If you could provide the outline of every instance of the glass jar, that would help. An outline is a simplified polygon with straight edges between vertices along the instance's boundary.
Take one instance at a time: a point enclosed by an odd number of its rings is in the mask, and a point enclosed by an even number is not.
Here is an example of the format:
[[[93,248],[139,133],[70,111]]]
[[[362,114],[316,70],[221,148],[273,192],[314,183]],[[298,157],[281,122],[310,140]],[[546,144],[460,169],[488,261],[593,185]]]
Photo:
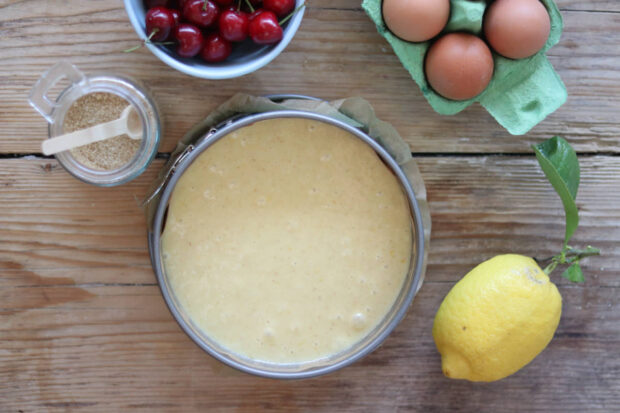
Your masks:
[[[64,129],[64,122],[68,111],[74,102],[83,96],[97,92],[109,93],[121,97],[133,106],[141,119],[144,135],[139,148],[131,160],[127,163],[118,168],[109,170],[97,170],[84,165],[76,160],[70,151],[61,152],[55,155],[59,163],[72,175],[81,181],[99,186],[116,186],[127,182],[135,178],[144,172],[156,154],[162,134],[162,127],[159,113],[156,103],[142,85],[134,80],[123,76],[106,74],[85,75],[73,65],[67,62],[60,62],[47,71],[36,83],[29,96],[29,102],[48,122],[48,137],[52,138],[66,133]],[[55,100],[48,98],[48,91],[63,79],[67,79],[71,84],[61,92]]]

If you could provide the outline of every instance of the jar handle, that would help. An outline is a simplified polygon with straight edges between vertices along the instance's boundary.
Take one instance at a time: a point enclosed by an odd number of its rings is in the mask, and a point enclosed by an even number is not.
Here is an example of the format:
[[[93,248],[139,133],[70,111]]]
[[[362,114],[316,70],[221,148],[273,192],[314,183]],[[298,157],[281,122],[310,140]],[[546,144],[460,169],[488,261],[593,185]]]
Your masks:
[[[54,119],[52,116],[54,110],[60,105],[49,98],[47,94],[52,87],[62,79],[65,78],[70,81],[72,86],[85,82],[86,78],[75,66],[70,63],[64,61],[58,63],[45,72],[32,88],[28,100],[31,106],[35,109],[50,123],[54,123]]]

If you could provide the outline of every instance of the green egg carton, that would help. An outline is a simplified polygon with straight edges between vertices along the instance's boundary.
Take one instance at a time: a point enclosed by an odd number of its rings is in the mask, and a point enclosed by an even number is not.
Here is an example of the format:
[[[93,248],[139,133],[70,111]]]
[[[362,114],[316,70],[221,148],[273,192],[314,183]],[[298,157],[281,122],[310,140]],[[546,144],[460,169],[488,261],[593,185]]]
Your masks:
[[[382,13],[382,0],[363,0],[362,7],[376,25],[378,31],[390,44],[403,65],[409,72],[434,110],[442,115],[453,115],[463,110],[474,102],[478,102],[504,127],[513,135],[521,135],[526,133],[550,114],[559,108],[567,99],[566,87],[546,56],[546,51],[559,42],[563,28],[563,20],[558,8],[552,0],[541,0],[549,13],[551,22],[550,36],[542,50],[529,58],[514,60],[502,57],[492,51],[495,65],[493,77],[487,88],[478,96],[469,100],[457,101],[447,99],[434,92],[426,80],[424,72],[424,60],[426,52],[433,40],[420,43],[413,43],[405,41],[392,34],[383,22]],[[446,28],[439,36],[449,32],[468,32],[481,35],[483,16],[488,3],[484,0],[451,0],[451,16]]]

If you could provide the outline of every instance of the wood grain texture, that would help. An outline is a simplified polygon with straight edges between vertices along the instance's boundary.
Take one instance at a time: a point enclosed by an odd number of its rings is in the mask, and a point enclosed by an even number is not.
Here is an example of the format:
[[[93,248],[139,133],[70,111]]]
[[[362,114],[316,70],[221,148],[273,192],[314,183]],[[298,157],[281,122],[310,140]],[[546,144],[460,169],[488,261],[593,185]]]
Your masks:
[[[620,4],[615,0],[556,0],[556,3],[561,10],[595,11],[612,12],[616,12],[620,11]],[[355,2],[350,0],[311,0],[307,2],[312,8],[333,9],[353,9],[360,8],[360,1]]]
[[[443,379],[430,331],[435,310],[454,282],[481,260],[509,251],[541,256],[549,255],[560,246],[563,231],[560,202],[531,157],[421,157],[418,161],[428,189],[434,223],[430,261],[425,284],[404,321],[380,349],[362,361],[332,375],[306,381],[282,382],[241,375],[213,362],[180,331],[163,302],[148,263],[142,214],[134,200],[145,192],[161,161],[135,182],[116,189],[93,188],[76,181],[49,159],[12,159],[0,163],[0,367],[0,411],[207,411],[256,411],[262,409],[285,411],[475,411],[608,412],[620,409],[620,361],[616,352],[620,344],[620,311],[618,273],[620,269],[620,193],[608,189],[620,187],[620,158],[607,156],[583,157],[579,204],[582,220],[574,244],[593,244],[604,249],[604,256],[590,259],[584,267],[588,283],[573,286],[554,275],[565,302],[560,328],[549,348],[528,367],[508,379],[492,384],[474,384]]]
[[[620,363],[613,355],[618,343],[618,303],[615,289],[598,289],[591,287],[561,287],[565,305],[563,318],[555,338],[547,349],[522,371],[505,380],[487,385],[448,380],[441,375],[439,358],[431,338],[432,312],[452,285],[448,283],[428,283],[422,289],[404,320],[381,348],[363,360],[334,374],[310,380],[286,382],[249,377],[218,366],[183,334],[167,312],[157,287],[84,287],[92,297],[87,301],[39,310],[24,311],[3,325],[0,380],[5,384],[0,390],[2,411],[59,411],[107,412],[112,411],[256,411],[267,410],[287,412],[308,411],[346,411],[381,412],[404,411],[437,412],[453,411],[460,412],[612,412],[620,409],[619,388]]]
[[[119,2],[97,1],[79,2],[68,8],[62,0],[6,1],[0,7],[0,124],[0,153],[37,153],[46,132],[45,122],[27,105],[26,98],[29,90],[42,72],[62,58],[71,61],[86,72],[115,72],[135,76],[149,85],[165,113],[166,135],[160,151],[169,152],[183,133],[215,107],[236,92],[241,91],[256,94],[279,93],[300,93],[331,99],[355,95],[363,96],[373,103],[380,117],[394,124],[410,144],[414,152],[527,152],[530,144],[560,133],[572,142],[579,151],[619,152],[617,114],[620,109],[620,14],[613,12],[618,7],[614,1],[595,3],[604,10],[594,12],[576,11],[585,2],[557,1],[560,6],[569,8],[564,13],[566,28],[561,42],[548,55],[569,89],[569,101],[526,136],[512,137],[477,103],[455,117],[440,116],[431,109],[410,77],[360,8],[358,1],[342,0],[335,7],[326,1],[311,4],[299,32],[284,53],[264,69],[238,79],[219,81],[198,80],[171,70],[145,49],[129,55],[119,52],[135,44],[137,39]]]
[[[615,0],[566,0],[562,1],[556,1],[561,10],[573,10],[592,11],[615,12],[620,12],[620,4]]]
[[[225,82],[194,79],[171,70],[146,50],[129,55],[119,52],[137,41],[119,0],[0,0],[0,413],[37,412],[183,411],[382,412],[405,411],[436,412],[620,412],[620,207],[620,0],[557,0],[566,22],[562,40],[548,55],[568,87],[570,101],[524,137],[511,137],[478,104],[453,117],[437,116],[361,9],[359,0],[311,0],[299,32],[283,54],[260,72]],[[308,94],[330,99],[359,94],[373,103],[379,116],[394,124],[413,148],[426,183],[434,223],[426,282],[405,318],[380,349],[354,365],[322,378],[289,382],[261,379],[237,373],[213,361],[184,335],[167,310],[149,264],[144,217],[137,205],[164,161],[158,159],[142,177],[120,188],[95,188],[72,179],[54,160],[19,154],[37,154],[46,131],[45,122],[26,104],[27,93],[43,71],[61,59],[73,62],[85,72],[116,72],[141,79],[150,87],[164,112],[167,132],[160,152],[169,152],[187,129],[235,92]],[[564,232],[561,203],[537,166],[528,145],[561,133],[581,152],[582,180],[578,198],[581,222],[573,244],[600,246],[604,255],[585,261],[586,284],[574,285],[554,275],[563,298],[563,315],[557,334],[547,349],[522,371],[497,383],[475,384],[443,378],[430,331],[435,310],[452,285],[478,262],[500,253],[515,252],[542,258],[559,250]]]

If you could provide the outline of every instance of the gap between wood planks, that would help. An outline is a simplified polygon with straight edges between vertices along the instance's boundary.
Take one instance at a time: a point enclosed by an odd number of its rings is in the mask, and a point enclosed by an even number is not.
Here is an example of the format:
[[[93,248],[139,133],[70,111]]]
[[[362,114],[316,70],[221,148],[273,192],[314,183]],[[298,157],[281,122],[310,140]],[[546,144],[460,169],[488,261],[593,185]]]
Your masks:
[[[414,158],[453,157],[461,158],[474,157],[522,157],[520,158],[535,157],[534,153],[496,152],[440,152],[436,153],[420,152],[412,152],[411,154]],[[55,159],[54,155],[47,156],[40,153],[0,153],[0,160],[5,159],[22,159],[26,160]],[[582,152],[576,152],[579,157],[595,157],[599,156],[612,157],[620,157],[620,153],[609,151],[600,152],[592,151],[584,151]],[[155,159],[169,159],[171,154],[167,152],[156,153]]]

